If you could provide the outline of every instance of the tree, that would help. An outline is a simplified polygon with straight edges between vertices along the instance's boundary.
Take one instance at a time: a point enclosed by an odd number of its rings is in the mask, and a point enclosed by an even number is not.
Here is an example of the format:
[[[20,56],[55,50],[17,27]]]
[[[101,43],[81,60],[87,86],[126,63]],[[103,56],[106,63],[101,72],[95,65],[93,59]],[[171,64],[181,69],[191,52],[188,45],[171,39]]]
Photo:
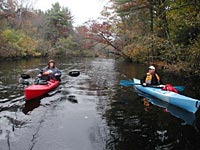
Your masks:
[[[46,23],[47,27],[46,34],[46,38],[51,41],[53,47],[55,45],[58,39],[58,38],[63,37],[68,37],[70,33],[72,30],[72,17],[70,11],[66,8],[61,8],[60,4],[58,3],[54,3],[56,4],[53,4],[51,9],[47,11],[46,16],[47,14],[47,19]]]

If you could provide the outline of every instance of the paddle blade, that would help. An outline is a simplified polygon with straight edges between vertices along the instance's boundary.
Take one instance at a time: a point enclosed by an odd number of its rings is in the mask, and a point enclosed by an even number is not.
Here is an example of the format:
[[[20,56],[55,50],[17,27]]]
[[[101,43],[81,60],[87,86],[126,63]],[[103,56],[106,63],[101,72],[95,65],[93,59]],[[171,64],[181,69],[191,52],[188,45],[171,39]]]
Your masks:
[[[173,86],[176,90],[180,91],[184,91],[185,87],[183,86]]]
[[[72,77],[76,77],[80,75],[80,71],[71,71],[67,74]]]
[[[120,80],[120,85],[123,86],[133,86],[134,84],[134,82],[129,80]]]
[[[24,79],[29,79],[30,77],[30,75],[26,74],[21,74],[21,78]]]

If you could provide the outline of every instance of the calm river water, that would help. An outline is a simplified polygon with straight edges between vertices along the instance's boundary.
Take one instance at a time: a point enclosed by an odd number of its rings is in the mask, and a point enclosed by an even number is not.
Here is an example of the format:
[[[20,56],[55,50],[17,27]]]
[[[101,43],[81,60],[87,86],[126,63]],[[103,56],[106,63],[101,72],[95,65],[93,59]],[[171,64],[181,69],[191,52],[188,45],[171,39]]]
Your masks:
[[[152,104],[142,97],[137,94],[133,87],[123,87],[119,85],[119,81],[130,79],[134,77],[141,78],[147,70],[144,66],[136,64],[130,64],[109,59],[102,59],[98,58],[92,59],[70,59],[64,58],[56,60],[57,66],[63,73],[60,86],[48,96],[26,104],[23,93],[23,86],[17,83],[21,73],[28,73],[33,77],[32,82],[40,69],[46,65],[47,59],[38,59],[24,60],[0,62],[0,150],[140,150],[144,149],[169,150],[173,149],[192,150],[197,150],[200,146],[200,119],[198,114],[192,114],[155,99],[151,99]],[[183,85],[187,88],[182,94],[198,99],[200,98],[199,89],[199,78],[184,78],[173,75],[160,72],[165,83],[172,83],[178,85]],[[81,72],[80,76],[76,77],[71,77],[67,75],[69,71],[75,69]],[[70,99],[72,97],[76,99]]]

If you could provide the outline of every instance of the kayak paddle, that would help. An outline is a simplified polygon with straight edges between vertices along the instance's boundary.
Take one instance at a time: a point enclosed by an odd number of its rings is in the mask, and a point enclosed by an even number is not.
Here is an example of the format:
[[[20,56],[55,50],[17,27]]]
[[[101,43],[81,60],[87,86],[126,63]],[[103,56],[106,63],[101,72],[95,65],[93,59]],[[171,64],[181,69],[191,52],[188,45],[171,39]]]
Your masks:
[[[19,79],[19,83],[25,85],[29,85],[30,84],[28,80],[29,79],[32,77],[28,74],[21,74],[21,78]],[[71,71],[67,74],[72,77],[76,77],[80,75],[80,71],[76,70],[72,70],[74,71]]]
[[[140,85],[142,84],[134,83],[133,81],[129,80],[120,80],[120,85],[123,86],[129,86]],[[176,90],[181,91],[182,91],[186,88],[183,86],[173,86]],[[162,88],[166,85],[152,85],[149,87]]]
[[[80,71],[71,71],[67,74],[72,77],[76,77],[80,75]],[[32,77],[28,74],[21,74],[21,78],[24,79],[28,79]]]
[[[74,70],[75,71],[71,71],[67,74],[72,77],[76,77],[80,75],[80,71]]]
[[[29,79],[30,77],[30,75],[26,74],[21,74],[21,78],[24,79]]]

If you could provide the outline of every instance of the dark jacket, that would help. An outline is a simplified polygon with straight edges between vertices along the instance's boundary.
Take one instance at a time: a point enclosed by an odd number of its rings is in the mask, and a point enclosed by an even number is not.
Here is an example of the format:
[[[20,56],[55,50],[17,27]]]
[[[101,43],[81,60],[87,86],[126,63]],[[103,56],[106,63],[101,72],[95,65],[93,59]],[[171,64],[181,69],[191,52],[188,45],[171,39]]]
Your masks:
[[[41,69],[40,73],[41,77],[45,75],[43,74],[48,71],[49,73],[49,75],[47,75],[51,78],[49,79],[58,80],[60,81],[60,78],[62,74],[61,71],[56,68],[50,68],[44,67],[46,68]]]

